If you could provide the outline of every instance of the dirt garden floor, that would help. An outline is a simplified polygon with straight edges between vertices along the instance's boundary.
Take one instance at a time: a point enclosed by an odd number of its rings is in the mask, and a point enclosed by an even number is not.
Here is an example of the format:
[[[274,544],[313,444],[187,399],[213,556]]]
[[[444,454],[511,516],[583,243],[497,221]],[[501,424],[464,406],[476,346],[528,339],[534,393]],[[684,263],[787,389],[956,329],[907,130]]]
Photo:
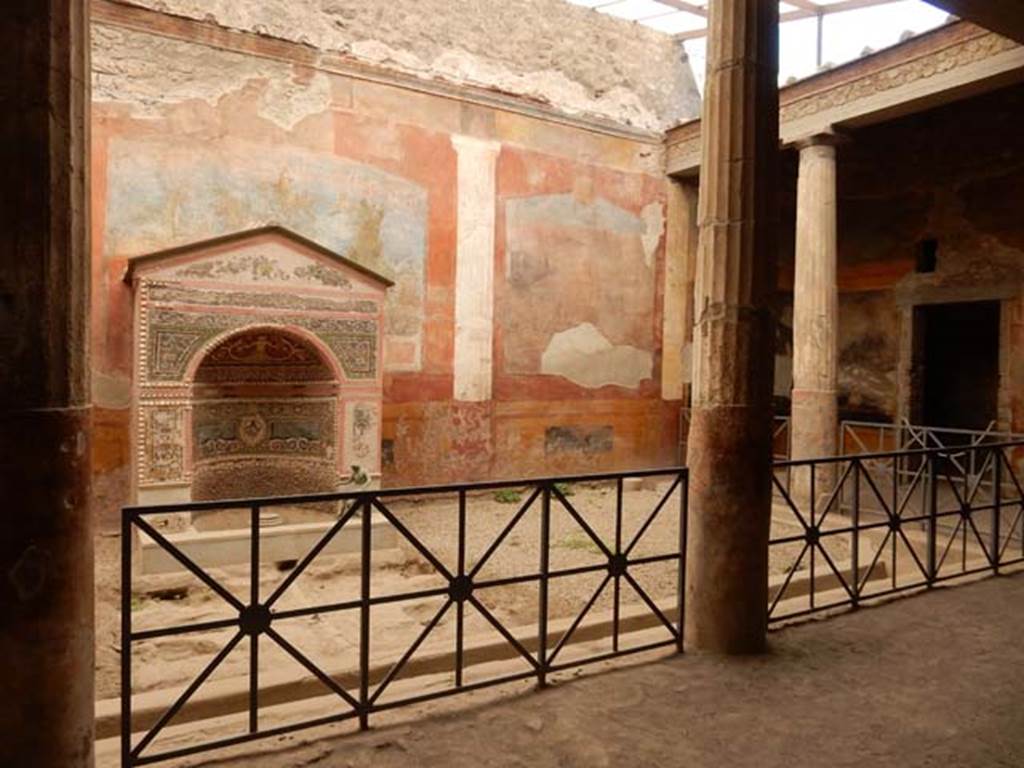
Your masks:
[[[207,758],[203,765],[225,768],[345,768],[521,766],[532,768],[627,766],[666,766],[756,768],[860,768],[868,766],[911,768],[1020,768],[1024,758],[1024,573],[943,589],[823,621],[812,622],[771,633],[771,653],[753,658],[667,656],[643,665],[622,667],[562,682],[545,691],[495,697],[470,694],[438,704],[402,710],[408,722],[377,727],[366,734],[346,736],[308,732],[247,747],[223,759]]]
[[[185,576],[139,579],[132,597],[133,629],[140,630],[235,617],[238,613],[197,579]],[[182,690],[236,632],[234,628],[142,641],[133,648],[135,693],[164,688]],[[119,539],[101,538],[97,553],[97,694],[100,699],[118,696],[119,642]],[[274,627],[316,664],[335,670],[358,660],[358,614],[347,611],[276,621]],[[457,563],[458,521],[455,497],[391,501],[388,506],[421,543],[454,573]],[[283,593],[275,611],[357,599],[361,585],[356,558],[320,557]],[[373,609],[371,662],[396,660],[446,602],[441,596],[381,605]],[[399,551],[375,553],[371,594],[388,595],[446,587],[447,583],[408,541],[399,536]],[[476,581],[537,573],[540,559],[540,501],[535,503],[477,574]],[[525,501],[490,493],[470,497],[467,504],[466,564],[469,571]],[[551,570],[608,562],[602,551],[560,503],[551,502]],[[567,499],[608,547],[614,550],[616,497],[614,485],[575,485],[565,489]],[[536,625],[538,592],[535,582],[480,590],[474,594],[507,627]],[[676,552],[679,539],[679,490],[674,491],[636,545],[630,558]],[[576,616],[603,581],[605,572],[552,580],[549,599],[551,618]],[[623,496],[622,546],[627,547],[669,489],[668,480],[646,487],[627,489]],[[677,592],[676,563],[662,562],[630,568],[638,583],[652,599],[671,601]],[[209,571],[244,603],[249,603],[249,569],[240,566]],[[305,674],[296,662],[271,644],[261,645],[260,668]],[[213,679],[247,675],[249,658],[244,643],[226,658]],[[262,564],[260,592],[265,599],[289,574],[276,563]],[[800,551],[799,544],[773,547],[771,572],[784,574]],[[474,610],[466,610],[466,635],[499,637],[485,619]],[[454,643],[454,611],[449,611],[431,634],[431,641]],[[611,616],[613,591],[609,584],[592,608],[591,616]],[[792,535],[800,530],[784,513],[773,524],[773,536]],[[640,603],[641,597],[623,581],[621,595],[624,605]],[[832,555],[838,563],[848,557],[843,541],[834,542]]]

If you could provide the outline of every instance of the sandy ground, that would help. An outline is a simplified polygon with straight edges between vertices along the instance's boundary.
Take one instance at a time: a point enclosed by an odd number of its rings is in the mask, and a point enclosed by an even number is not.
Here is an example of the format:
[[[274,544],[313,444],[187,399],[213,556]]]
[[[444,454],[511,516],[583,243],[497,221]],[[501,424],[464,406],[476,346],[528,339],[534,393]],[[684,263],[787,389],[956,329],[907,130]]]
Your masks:
[[[669,766],[759,768],[898,766],[905,768],[1017,768],[1024,764],[1024,613],[1024,575],[1019,574],[947,589],[772,633],[770,654],[747,658],[675,656],[561,683],[542,693],[527,692],[450,711],[436,705],[409,712],[416,722],[377,728],[365,734],[301,743],[302,735],[264,742],[242,755],[205,763],[223,768],[300,768],[381,768],[413,766],[528,766],[532,768],[627,766]]]
[[[231,629],[164,638],[135,644],[133,673],[135,692],[186,685],[234,633]],[[135,630],[232,617],[235,611],[194,578],[169,579],[173,589],[155,595],[153,579],[132,597]],[[97,546],[97,697],[114,698],[119,692],[119,540],[101,537]],[[358,626],[354,613],[341,612],[275,622],[275,627],[317,664],[335,669],[357,660]],[[457,505],[454,497],[423,500],[396,500],[389,505],[400,521],[452,572],[457,564]],[[282,609],[351,600],[359,595],[358,564],[351,558],[319,558],[285,593],[275,608]],[[373,660],[390,660],[403,651],[443,605],[445,599],[435,597],[375,607],[373,614]],[[482,568],[477,581],[538,572],[540,556],[539,500]],[[408,541],[401,541],[401,554],[388,565],[374,568],[372,592],[376,596],[444,587],[446,583]],[[470,570],[518,510],[521,502],[498,502],[493,494],[472,496],[467,503],[466,570]],[[607,562],[599,547],[560,504],[552,502],[550,566],[552,570]],[[615,547],[615,487],[576,485],[568,489],[568,500],[610,549]],[[476,596],[508,627],[526,625],[537,618],[537,588],[534,583],[477,590]],[[678,542],[679,508],[677,490],[637,543],[632,558],[675,551]],[[576,616],[600,584],[604,573],[554,579],[550,588],[550,616]],[[622,536],[623,547],[628,545],[670,486],[665,481],[655,487],[630,490],[624,494]],[[676,594],[676,564],[659,563],[631,568],[640,586],[654,599],[670,599]],[[246,604],[250,593],[247,568],[232,568],[210,572]],[[247,674],[249,657],[241,647],[228,657],[214,678]],[[771,572],[785,573],[800,549],[796,544],[773,548]],[[261,570],[261,594],[265,599],[288,573],[267,562]],[[483,637],[494,631],[480,615],[467,610],[466,633]],[[261,667],[280,669],[295,663],[271,647],[261,658]],[[434,629],[431,640],[455,636],[453,611]],[[611,615],[612,591],[609,585],[592,608],[593,615]],[[781,513],[773,525],[773,536],[795,534],[797,528]],[[623,603],[639,603],[640,597],[629,587],[622,588]],[[843,542],[835,542],[832,554],[837,561],[847,556]]]

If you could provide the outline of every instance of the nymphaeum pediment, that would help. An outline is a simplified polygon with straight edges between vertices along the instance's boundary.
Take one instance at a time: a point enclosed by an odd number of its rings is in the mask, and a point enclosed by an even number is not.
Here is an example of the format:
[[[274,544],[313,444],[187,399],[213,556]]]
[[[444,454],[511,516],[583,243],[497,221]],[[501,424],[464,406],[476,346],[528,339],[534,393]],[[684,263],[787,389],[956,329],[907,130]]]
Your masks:
[[[143,256],[130,260],[126,280],[132,283],[141,280],[163,283],[186,283],[194,285],[249,287],[261,290],[279,288],[288,292],[305,289],[331,289],[356,293],[380,292],[393,284],[389,278],[333,252],[286,229],[273,226],[225,236]]]

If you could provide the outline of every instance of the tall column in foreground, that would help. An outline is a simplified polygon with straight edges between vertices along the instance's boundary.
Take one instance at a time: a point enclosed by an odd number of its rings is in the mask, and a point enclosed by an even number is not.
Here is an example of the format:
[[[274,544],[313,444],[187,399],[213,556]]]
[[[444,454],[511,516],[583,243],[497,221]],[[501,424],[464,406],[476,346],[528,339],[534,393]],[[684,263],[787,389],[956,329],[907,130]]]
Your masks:
[[[699,206],[700,234],[696,286],[693,411],[688,456],[690,471],[690,532],[687,556],[686,645],[692,650],[725,653],[760,652],[766,644],[767,565],[771,502],[771,401],[774,359],[774,318],[770,306],[776,278],[778,130],[778,3],[761,0],[717,0],[711,3],[702,132],[702,157]]]
[[[0,559],[0,764],[38,768],[83,768],[93,764],[93,585],[92,534],[89,518],[89,400],[87,360],[89,269],[86,161],[88,136],[88,4],[86,0],[7,0],[0,15],[0,92],[5,107],[0,114],[0,381],[0,497],[3,502]]]
[[[837,446],[837,325],[838,303],[837,270],[836,136],[824,133],[801,144],[797,195],[795,273],[793,296],[793,340],[794,346],[791,428],[791,458],[799,459],[835,456]],[[815,495],[828,494],[834,485],[835,465],[822,465],[816,473]],[[809,471],[794,472],[792,490],[799,498],[808,499],[810,492]]]

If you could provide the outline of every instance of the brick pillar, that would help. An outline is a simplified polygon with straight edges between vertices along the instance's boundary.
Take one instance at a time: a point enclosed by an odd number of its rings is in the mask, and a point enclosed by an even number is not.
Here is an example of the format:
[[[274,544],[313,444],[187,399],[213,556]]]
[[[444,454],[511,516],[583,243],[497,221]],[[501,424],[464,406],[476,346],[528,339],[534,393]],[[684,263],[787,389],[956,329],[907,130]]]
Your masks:
[[[5,107],[0,116],[0,262],[0,496],[3,500],[3,532],[0,536],[0,673],[4,694],[0,699],[0,764],[37,768],[79,768],[93,765],[93,585],[92,534],[89,517],[89,390],[87,360],[89,261],[86,162],[88,135],[88,9],[86,0],[8,0],[0,17],[0,89]]]
[[[770,472],[774,349],[774,319],[771,306],[776,277],[778,130],[778,6],[763,0],[717,0],[711,3],[703,122],[699,212],[700,229],[696,287],[693,411],[688,454],[690,473],[690,532],[687,561],[686,645],[692,650],[723,653],[759,652],[766,646],[767,554],[771,504]]]
[[[835,456],[837,448],[838,319],[836,179],[836,136],[827,134],[814,137],[801,144],[797,198],[793,335],[794,348],[791,428],[791,458],[798,459]],[[836,477],[835,465],[821,465],[816,474],[815,492],[818,497],[831,491]],[[792,492],[801,499],[808,499],[810,491],[809,471],[794,471]]]

